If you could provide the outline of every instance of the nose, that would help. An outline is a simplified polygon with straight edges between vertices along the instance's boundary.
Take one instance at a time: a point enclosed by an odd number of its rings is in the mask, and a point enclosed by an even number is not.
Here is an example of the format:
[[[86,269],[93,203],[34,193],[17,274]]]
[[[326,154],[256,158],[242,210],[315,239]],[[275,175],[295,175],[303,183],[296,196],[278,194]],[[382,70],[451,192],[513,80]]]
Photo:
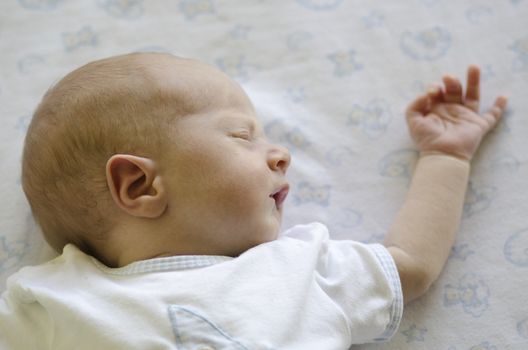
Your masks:
[[[271,169],[281,171],[285,174],[289,165],[291,160],[291,156],[289,150],[285,147],[278,145],[273,145],[268,154],[268,164]]]

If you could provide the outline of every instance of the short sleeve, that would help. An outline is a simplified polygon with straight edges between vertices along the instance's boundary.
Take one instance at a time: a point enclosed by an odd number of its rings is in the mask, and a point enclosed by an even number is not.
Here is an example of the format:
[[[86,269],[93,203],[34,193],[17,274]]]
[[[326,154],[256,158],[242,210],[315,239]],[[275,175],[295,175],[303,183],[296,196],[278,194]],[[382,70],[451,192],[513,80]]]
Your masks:
[[[375,341],[387,341],[396,333],[403,314],[403,294],[400,280],[397,268],[392,256],[384,246],[380,244],[374,244],[369,246],[376,256],[377,257],[393,294],[393,301],[390,308],[390,321],[385,330],[380,337],[375,339]]]
[[[46,349],[49,343],[46,336],[49,332],[52,325],[48,316],[44,308],[37,302],[31,299],[23,289],[18,285],[12,285],[0,296],[0,349]]]
[[[361,344],[365,343],[387,341],[394,335],[398,328],[403,313],[403,299],[400,280],[394,261],[385,247],[379,244],[365,244],[348,240],[336,241],[326,238],[321,243],[320,252],[316,270],[316,281],[319,286],[341,311],[346,320],[352,344]]]

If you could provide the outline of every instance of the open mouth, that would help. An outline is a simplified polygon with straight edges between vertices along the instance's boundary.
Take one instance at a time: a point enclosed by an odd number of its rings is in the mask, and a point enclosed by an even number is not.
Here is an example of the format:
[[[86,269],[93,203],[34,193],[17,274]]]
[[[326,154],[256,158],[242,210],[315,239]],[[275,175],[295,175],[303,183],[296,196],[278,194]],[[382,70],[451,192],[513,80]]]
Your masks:
[[[269,196],[274,198],[277,209],[280,209],[288,194],[289,190],[289,185],[288,184],[284,185],[278,190]]]

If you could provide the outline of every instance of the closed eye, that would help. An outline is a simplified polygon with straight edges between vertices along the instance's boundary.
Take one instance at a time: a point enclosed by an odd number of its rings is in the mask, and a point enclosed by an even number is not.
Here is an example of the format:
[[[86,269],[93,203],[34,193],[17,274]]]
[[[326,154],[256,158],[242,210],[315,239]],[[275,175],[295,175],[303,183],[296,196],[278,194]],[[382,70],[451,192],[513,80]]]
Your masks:
[[[232,137],[243,139],[247,141],[249,141],[251,138],[251,136],[249,132],[238,132],[231,135],[234,136]]]

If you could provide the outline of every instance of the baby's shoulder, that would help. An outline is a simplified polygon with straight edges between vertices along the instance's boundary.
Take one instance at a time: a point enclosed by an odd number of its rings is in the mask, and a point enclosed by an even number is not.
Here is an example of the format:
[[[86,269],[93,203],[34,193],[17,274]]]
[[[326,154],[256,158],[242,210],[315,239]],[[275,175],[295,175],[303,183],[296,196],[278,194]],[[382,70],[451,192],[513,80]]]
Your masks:
[[[94,264],[91,257],[83,253],[76,247],[72,245],[67,245],[64,249],[62,254],[55,258],[41,264],[30,266],[26,266],[7,278],[6,289],[11,296],[16,297],[21,301],[27,303],[35,301],[34,290],[61,290],[62,286],[74,286],[78,280],[85,280],[91,276],[96,275]]]

